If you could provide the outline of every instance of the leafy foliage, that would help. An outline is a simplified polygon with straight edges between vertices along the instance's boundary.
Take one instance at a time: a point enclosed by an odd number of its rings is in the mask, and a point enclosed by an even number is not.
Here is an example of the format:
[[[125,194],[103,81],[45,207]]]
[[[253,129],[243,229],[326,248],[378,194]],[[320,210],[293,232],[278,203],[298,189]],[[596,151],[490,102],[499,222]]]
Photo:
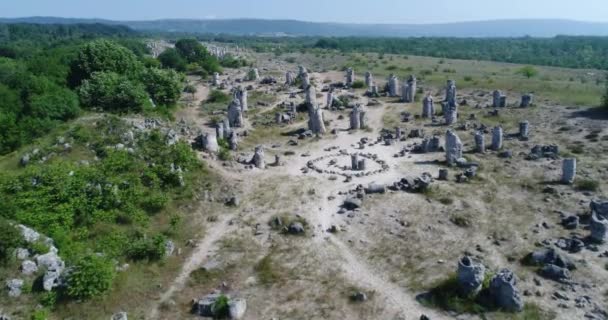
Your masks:
[[[103,257],[92,254],[83,257],[76,262],[73,269],[69,274],[67,282],[67,293],[69,297],[76,299],[88,299],[102,295],[110,289],[115,275],[114,265],[110,261]]]
[[[126,77],[113,72],[99,72],[93,74],[90,80],[85,80],[79,89],[79,93],[81,104],[89,107],[112,112],[137,112],[142,110],[148,96],[143,85]]]
[[[143,74],[142,80],[146,87],[146,89],[153,101],[158,104],[168,106],[172,106],[176,104],[180,97],[182,90],[183,77],[174,70],[163,70],[155,68],[151,68],[146,70]]]
[[[516,73],[526,77],[528,79],[533,77],[537,75],[538,74],[538,70],[531,66],[525,66],[521,68],[516,72]]]
[[[12,251],[23,243],[23,239],[19,230],[12,224],[11,224],[6,220],[0,217],[0,262],[5,262],[9,258]]]

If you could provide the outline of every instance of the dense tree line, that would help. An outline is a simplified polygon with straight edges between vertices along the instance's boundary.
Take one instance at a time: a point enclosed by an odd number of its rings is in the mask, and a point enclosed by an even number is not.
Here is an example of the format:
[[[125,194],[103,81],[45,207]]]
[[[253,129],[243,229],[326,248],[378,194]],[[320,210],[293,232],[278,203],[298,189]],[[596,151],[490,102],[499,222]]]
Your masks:
[[[541,65],[577,68],[585,68],[608,69],[608,37],[582,37],[561,36],[553,38],[479,38],[410,38],[406,39],[388,38],[329,38],[319,39],[313,47],[318,48],[339,50],[345,52],[374,52],[398,54],[407,54],[458,59],[470,59]]]

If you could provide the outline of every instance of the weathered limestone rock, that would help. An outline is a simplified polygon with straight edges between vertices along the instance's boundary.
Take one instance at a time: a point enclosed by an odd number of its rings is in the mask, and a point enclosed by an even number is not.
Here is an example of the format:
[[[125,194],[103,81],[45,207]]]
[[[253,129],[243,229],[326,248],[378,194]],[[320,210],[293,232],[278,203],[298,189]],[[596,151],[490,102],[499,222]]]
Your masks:
[[[448,105],[456,105],[456,93],[457,89],[456,88],[456,84],[454,80],[447,80],[446,89],[446,94],[445,101],[448,102]]]
[[[224,118],[223,120],[223,124],[224,134],[223,133],[224,138],[230,135],[232,132],[233,131],[230,126],[230,122],[228,118]]]
[[[446,151],[446,159],[448,165],[455,165],[458,159],[462,158],[462,147],[463,149],[462,143],[458,136],[451,130],[447,130],[446,135],[446,143],[445,147]]]
[[[219,310],[214,310],[215,305],[217,300],[220,298],[221,294],[217,293],[213,293],[215,294],[210,294],[202,298],[197,300],[194,304],[192,308],[192,312],[197,315],[203,317],[213,317],[217,316],[217,311]]]
[[[434,103],[433,98],[430,93],[428,94],[427,94],[423,100],[423,104],[422,115],[423,118],[432,118],[434,114]]]
[[[590,222],[591,239],[592,239],[600,243],[604,243],[604,242],[608,241],[608,219],[599,215],[595,210],[592,214],[592,218]]]
[[[503,94],[500,98],[499,107],[502,108],[506,108],[507,106],[507,97],[504,95]]]
[[[395,139],[400,140],[402,137],[403,133],[401,128],[400,127],[396,127],[395,130]]]
[[[386,186],[383,184],[374,183],[370,183],[364,190],[366,194],[385,193],[386,191]]]
[[[524,304],[519,289],[516,287],[517,283],[517,279],[514,273],[507,269],[503,269],[496,274],[491,280],[489,290],[498,308],[510,312],[519,312],[523,310],[523,306]]]
[[[6,280],[6,286],[8,290],[8,296],[11,297],[15,298],[20,296],[22,291],[22,288],[24,284],[24,280],[20,279],[9,279],[11,280]]]
[[[243,123],[243,118],[241,105],[239,100],[237,99],[233,99],[228,108],[228,115],[229,127],[242,127]]]
[[[119,312],[113,315],[112,314],[111,320],[128,320],[128,316],[126,312]]]
[[[199,149],[200,148],[205,151],[214,153],[219,151],[219,147],[217,139],[218,138],[214,135],[206,133],[202,133],[202,134],[197,137],[196,136],[195,143]]]
[[[309,87],[311,85],[310,76],[307,72],[305,72],[300,75],[300,76],[302,84],[302,88],[305,89]]]
[[[308,125],[310,130],[315,134],[325,134],[326,132],[323,115],[323,110],[318,107],[316,107],[311,111],[313,112],[309,112],[309,118]]]
[[[231,150],[236,151],[238,147],[238,136],[236,132],[232,131],[230,134],[228,139],[229,147]]]
[[[258,80],[260,76],[259,77],[259,72],[257,68],[252,68],[248,73],[248,77],[247,77],[249,81],[254,81]]]
[[[352,86],[355,80],[355,76],[353,68],[348,68],[346,71],[346,85],[348,86]]]
[[[439,151],[441,146],[440,147],[441,142],[439,136],[435,136],[431,137],[425,137],[421,143],[419,148],[416,148],[415,152],[426,153],[433,152],[437,152]]]
[[[65,267],[63,260],[54,252],[50,252],[43,255],[36,256],[36,262],[40,268],[46,268],[46,271],[43,277],[43,286],[44,290],[49,291],[58,286],[61,274]]]
[[[482,263],[477,263],[467,256],[463,256],[458,262],[457,275],[460,293],[464,296],[468,297],[473,295],[473,296],[478,294],[482,288],[483,283],[485,274],[485,268]]]
[[[30,260],[24,260],[21,265],[21,270],[22,274],[27,275],[31,275],[37,272],[38,271],[38,267],[34,261]]]
[[[366,169],[366,160],[365,158],[358,160],[358,164],[357,167],[359,171],[365,171]]]
[[[235,98],[239,100],[241,111],[244,112],[248,110],[248,92],[245,88],[241,87],[239,87],[235,92]]]
[[[167,133],[165,137],[166,144],[169,146],[174,145],[179,141],[179,135],[172,129],[170,129]]]
[[[350,114],[350,129],[352,130],[356,130],[360,129],[365,128],[366,124],[366,113],[362,108],[360,105],[356,105],[353,109]]]
[[[365,73],[365,84],[368,89],[371,88],[374,83],[373,78],[373,76],[369,71]]]
[[[264,151],[262,146],[259,146],[255,147],[254,155],[251,161],[251,163],[257,167],[259,169],[265,169],[266,167],[264,156]]]
[[[224,127],[224,123],[222,122],[218,122],[216,125],[216,137],[218,140],[223,139],[225,138],[224,134],[225,132]]]
[[[411,103],[415,101],[416,87],[417,81],[415,76],[411,75],[410,75],[407,81],[404,85],[402,89],[402,101],[407,103]]]
[[[296,235],[305,233],[305,229],[302,223],[298,222],[293,222],[288,226],[287,231],[290,234]]]
[[[298,77],[301,77],[303,74],[308,73],[307,69],[303,66],[299,65],[301,66],[298,66]]]
[[[295,79],[293,73],[291,71],[287,71],[285,75],[286,80],[285,84],[290,86],[294,84],[295,83]]]
[[[474,138],[476,146],[476,152],[480,153],[484,153],[485,151],[485,137],[483,133],[484,132],[479,131],[475,133],[475,137]]]
[[[438,180],[445,181],[447,181],[449,178],[449,171],[447,169],[443,168],[441,169],[439,169]]]
[[[21,260],[25,260],[26,259],[30,256],[30,251],[29,253],[28,249],[22,248],[18,248],[15,250],[15,254],[17,258],[17,259]]]
[[[528,139],[529,135],[529,122],[527,121],[523,121],[519,123],[519,135],[521,139]]]
[[[310,85],[305,89],[305,102],[308,108],[309,112],[312,111],[313,108],[317,106],[316,95],[316,90],[314,86]]]
[[[399,92],[398,94],[399,88],[399,82],[398,77],[394,76],[396,75],[391,74],[389,77],[388,84],[388,92],[390,97],[395,97],[399,96]]]
[[[503,143],[503,130],[501,126],[496,126],[492,131],[492,150],[498,151],[498,150],[502,149]]]
[[[525,108],[530,106],[533,102],[533,95],[529,94],[523,94],[521,100],[520,107]]]
[[[230,319],[241,319],[243,318],[247,308],[246,300],[244,299],[231,299],[228,304],[229,309],[228,311],[228,315]]]
[[[212,85],[215,86],[219,86],[220,82],[219,81],[219,73],[215,72],[213,75]]]
[[[379,91],[378,90],[378,86],[374,84],[374,85],[371,86],[369,90],[368,96],[373,97],[379,97],[380,95]]]
[[[352,154],[351,157],[351,170],[355,171],[360,169],[358,167],[359,163],[359,159],[357,154]]]
[[[590,208],[592,212],[595,212],[600,216],[608,219],[608,201],[592,200],[590,203]]]
[[[573,184],[576,176],[576,158],[567,158],[569,159],[564,159],[562,163],[562,177],[561,182],[567,184]]]
[[[449,102],[443,102],[442,105],[443,110],[444,114],[444,117],[446,125],[450,125],[456,122],[457,120],[457,105]]]
[[[502,93],[498,90],[495,90],[493,93],[493,102],[492,106],[495,108],[503,107],[501,105],[501,98],[503,97]]]
[[[327,108],[331,109],[333,106],[334,100],[335,98],[333,90],[330,90],[327,94],[327,99],[326,104]]]

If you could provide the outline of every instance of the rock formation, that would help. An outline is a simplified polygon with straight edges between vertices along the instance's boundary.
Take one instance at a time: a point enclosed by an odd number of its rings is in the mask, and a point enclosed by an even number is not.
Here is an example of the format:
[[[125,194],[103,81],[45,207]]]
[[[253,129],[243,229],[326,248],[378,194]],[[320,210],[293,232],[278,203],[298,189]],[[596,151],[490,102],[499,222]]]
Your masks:
[[[519,123],[519,135],[520,139],[524,140],[528,139],[529,135],[529,122],[527,121],[523,121]]]
[[[484,153],[485,151],[485,137],[482,131],[477,131],[474,138],[476,147],[476,152],[480,153]]]
[[[525,108],[530,106],[533,102],[533,95],[529,94],[523,94],[521,100],[520,107]]]
[[[265,163],[263,146],[256,146],[255,148],[254,155],[251,161],[251,162],[256,168],[261,169],[265,169],[266,167],[266,163]]]
[[[434,103],[433,98],[430,93],[428,94],[427,94],[423,100],[422,117],[425,118],[432,118],[434,114]]]
[[[355,74],[353,68],[348,68],[346,71],[346,85],[348,86],[352,86],[355,81]]]
[[[364,128],[366,125],[365,116],[366,118],[366,113],[362,108],[360,105],[356,105],[353,109],[350,114],[350,129],[352,130],[356,130]]]
[[[485,274],[485,267],[480,263],[475,262],[469,256],[464,256],[459,260],[458,264],[457,273],[457,277],[459,288],[461,294],[466,297],[473,296],[478,294],[482,288],[483,283]]]
[[[456,88],[456,84],[454,80],[447,80],[446,89],[446,94],[445,101],[448,102],[448,105],[456,105],[456,93],[457,89]]]
[[[373,76],[369,71],[365,73],[365,82],[366,88],[370,89],[374,83],[373,78]]]
[[[594,211],[592,213],[592,217],[590,223],[590,229],[591,233],[590,238],[597,242],[602,243],[608,241],[608,219],[604,218]]]
[[[243,123],[242,108],[239,100],[235,98],[236,99],[233,99],[228,108],[228,112],[227,113],[228,117],[229,127],[242,127]]]
[[[313,109],[309,114],[309,118],[308,125],[310,130],[315,134],[322,134],[326,133],[326,129],[324,124],[323,113],[322,108],[321,110],[318,106],[313,108]]]
[[[446,160],[448,165],[455,165],[458,159],[462,158],[462,143],[458,136],[451,130],[447,130],[446,135],[445,150],[446,148]]]
[[[399,81],[397,77],[395,75],[391,74],[389,77],[388,82],[388,93],[390,97],[395,97],[399,96],[398,89],[399,91]]]
[[[455,123],[457,120],[458,115],[457,112],[457,105],[449,102],[443,102],[442,105],[444,115],[445,123],[446,125],[450,125]]]
[[[414,103],[417,86],[417,81],[415,76],[411,75],[410,75],[406,83],[404,83],[402,90],[402,101],[408,103],[412,103],[413,101]]]
[[[523,300],[518,288],[516,287],[517,279],[513,272],[507,269],[503,269],[496,274],[491,280],[489,290],[494,302],[498,308],[510,312],[519,312],[523,310]]]
[[[570,184],[574,183],[575,178],[576,174],[576,158],[568,158],[563,160],[562,165],[562,177],[561,181],[566,184]]]
[[[492,150],[497,151],[501,149],[502,149],[503,143],[503,130],[501,126],[497,126],[493,128],[492,133]]]

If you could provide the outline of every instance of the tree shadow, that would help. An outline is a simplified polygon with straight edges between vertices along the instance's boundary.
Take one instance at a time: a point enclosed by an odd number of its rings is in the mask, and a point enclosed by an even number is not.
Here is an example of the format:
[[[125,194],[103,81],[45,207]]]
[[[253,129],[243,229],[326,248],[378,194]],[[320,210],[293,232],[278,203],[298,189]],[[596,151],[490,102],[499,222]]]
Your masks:
[[[594,108],[590,108],[582,110],[573,111],[570,116],[570,118],[585,118],[597,120],[608,120],[608,108],[602,107],[592,107]]]

